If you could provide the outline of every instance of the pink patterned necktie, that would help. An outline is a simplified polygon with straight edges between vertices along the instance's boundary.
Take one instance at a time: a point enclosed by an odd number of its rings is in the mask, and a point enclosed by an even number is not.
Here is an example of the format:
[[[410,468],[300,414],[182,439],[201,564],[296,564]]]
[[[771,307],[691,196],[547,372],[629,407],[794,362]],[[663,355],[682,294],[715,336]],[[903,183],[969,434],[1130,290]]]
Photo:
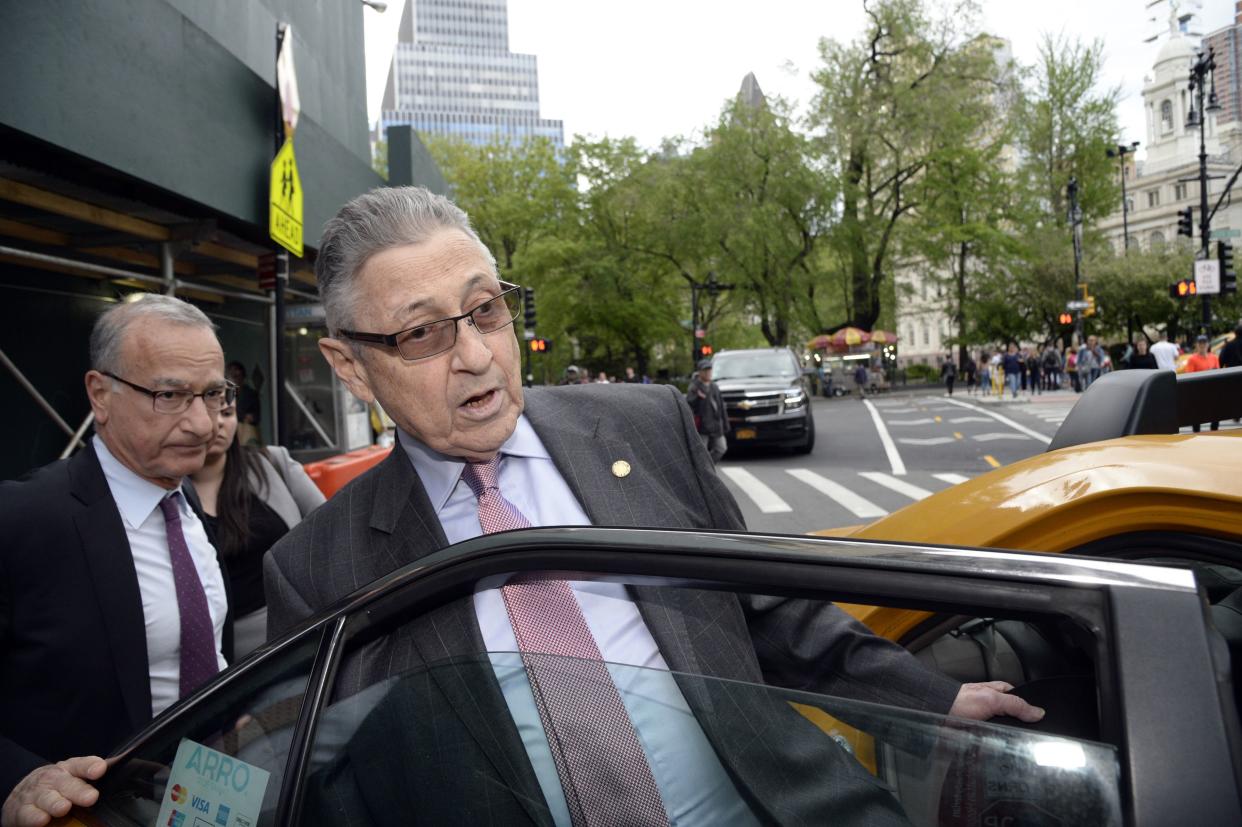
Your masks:
[[[166,533],[180,618],[180,697],[185,698],[219,672],[213,624],[205,592],[184,537],[178,505],[179,491],[160,500],[160,507],[166,523]]]
[[[523,580],[500,588],[574,825],[668,825],[668,817],[651,769],[633,726],[580,607],[566,580]],[[529,521],[498,489],[500,454],[487,463],[467,463],[463,477],[478,498],[479,521],[484,534],[530,527]]]

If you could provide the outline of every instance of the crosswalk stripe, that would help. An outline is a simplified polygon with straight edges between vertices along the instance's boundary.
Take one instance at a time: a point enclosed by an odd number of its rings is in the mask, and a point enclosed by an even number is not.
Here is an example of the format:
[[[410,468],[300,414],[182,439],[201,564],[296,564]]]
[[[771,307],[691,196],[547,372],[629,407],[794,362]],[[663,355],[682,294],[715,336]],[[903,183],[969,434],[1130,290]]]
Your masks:
[[[954,485],[968,481],[971,478],[955,473],[937,473],[932,475],[938,479]]]
[[[899,420],[889,420],[885,423],[890,426],[895,425],[899,425],[903,426],[914,425],[931,424],[936,421],[932,418],[917,418],[919,419]]]
[[[888,512],[840,484],[807,469],[787,469],[787,473],[828,497],[860,518],[884,517]]]
[[[965,416],[963,417],[957,417],[949,420],[953,424],[962,423],[980,422],[989,423],[993,420],[987,417],[971,416]]]
[[[914,500],[920,500],[931,495],[931,491],[914,485],[881,472],[860,472],[859,476],[904,495]]]
[[[1024,441],[1031,438],[1023,434],[1007,433],[986,433],[984,434],[972,435],[971,439],[982,442],[987,442],[1001,440],[1017,440]]]
[[[763,514],[792,512],[792,508],[768,486],[762,482],[750,472],[740,467],[723,466],[720,470],[750,498]]]
[[[903,444],[916,445],[936,445],[940,444],[951,443],[955,441],[953,437],[934,437],[930,438],[899,438],[897,441]]]

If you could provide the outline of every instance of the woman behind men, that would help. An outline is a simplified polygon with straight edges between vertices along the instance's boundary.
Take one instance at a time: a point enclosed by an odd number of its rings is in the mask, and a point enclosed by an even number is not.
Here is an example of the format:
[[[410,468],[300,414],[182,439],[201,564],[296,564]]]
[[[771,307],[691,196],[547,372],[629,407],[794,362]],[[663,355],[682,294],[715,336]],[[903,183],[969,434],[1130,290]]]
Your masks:
[[[220,551],[227,559],[233,605],[235,657],[240,658],[262,644],[266,637],[266,610],[261,560],[268,549],[312,510],[326,500],[323,495],[284,447],[243,445],[236,438],[238,427],[237,409],[234,405],[220,411],[216,435],[208,449],[204,468],[190,476]]]

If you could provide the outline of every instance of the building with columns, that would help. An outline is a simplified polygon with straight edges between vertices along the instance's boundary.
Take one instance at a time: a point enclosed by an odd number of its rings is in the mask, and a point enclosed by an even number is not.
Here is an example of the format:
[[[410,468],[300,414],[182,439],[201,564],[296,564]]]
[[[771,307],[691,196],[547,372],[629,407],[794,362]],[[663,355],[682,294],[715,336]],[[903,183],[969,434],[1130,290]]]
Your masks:
[[[1146,116],[1145,159],[1135,163],[1132,156],[1125,156],[1126,221],[1119,203],[1117,210],[1097,225],[1120,254],[1124,250],[1123,231],[1127,223],[1130,248],[1150,249],[1177,241],[1178,211],[1193,208],[1197,247],[1201,218],[1199,180],[1200,129],[1186,123],[1193,103],[1188,76],[1200,50],[1217,41],[1227,47],[1236,47],[1242,14],[1242,2],[1234,23],[1197,41],[1187,37],[1171,22],[1168,38],[1161,47],[1143,89],[1143,104]],[[1209,210],[1215,206],[1227,182],[1242,160],[1242,122],[1231,88],[1237,76],[1236,49],[1217,51],[1216,90],[1222,104],[1218,112],[1198,113],[1205,118],[1205,148],[1207,156]],[[1223,204],[1212,220],[1212,230],[1242,229],[1242,197],[1230,205]]]

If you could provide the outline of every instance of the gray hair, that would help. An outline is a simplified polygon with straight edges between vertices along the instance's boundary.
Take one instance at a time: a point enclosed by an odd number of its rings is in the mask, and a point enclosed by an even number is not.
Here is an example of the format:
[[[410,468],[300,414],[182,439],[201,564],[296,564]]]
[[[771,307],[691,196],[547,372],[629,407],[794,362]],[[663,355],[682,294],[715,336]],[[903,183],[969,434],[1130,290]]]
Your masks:
[[[372,256],[392,247],[421,243],[439,230],[452,229],[460,231],[476,242],[494,269],[495,259],[473,229],[466,214],[448,199],[420,187],[388,187],[374,189],[350,201],[325,225],[315,265],[316,275],[329,329],[333,333],[351,326],[355,314],[353,285],[357,274]]]
[[[215,326],[200,309],[180,299],[171,296],[148,293],[135,300],[124,301],[108,309],[97,319],[91,334],[89,346],[90,363],[93,369],[103,372],[122,373],[121,352],[126,331],[136,321],[160,321],[188,327],[200,327],[215,331]]]

